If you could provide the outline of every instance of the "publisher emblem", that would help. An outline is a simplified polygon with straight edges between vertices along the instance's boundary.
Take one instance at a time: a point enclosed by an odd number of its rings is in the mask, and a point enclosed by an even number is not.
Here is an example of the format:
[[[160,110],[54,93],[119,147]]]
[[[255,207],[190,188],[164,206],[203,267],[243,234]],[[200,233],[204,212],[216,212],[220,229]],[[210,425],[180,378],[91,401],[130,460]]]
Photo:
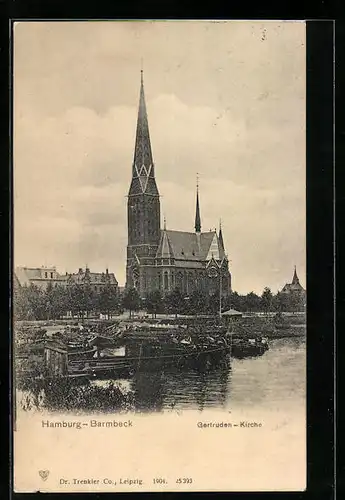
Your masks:
[[[43,481],[46,481],[49,475],[49,470],[41,470],[40,469],[39,474]]]

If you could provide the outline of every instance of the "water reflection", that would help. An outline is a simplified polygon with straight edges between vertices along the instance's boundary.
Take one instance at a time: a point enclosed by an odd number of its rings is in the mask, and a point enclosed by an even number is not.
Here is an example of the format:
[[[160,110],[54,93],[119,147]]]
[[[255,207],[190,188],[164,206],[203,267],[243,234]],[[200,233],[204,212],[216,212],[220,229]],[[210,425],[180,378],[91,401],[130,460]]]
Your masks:
[[[142,372],[138,372],[132,380],[131,389],[134,395],[135,407],[137,411],[160,411],[164,409],[197,409],[202,410],[207,407],[214,407],[221,408],[225,406],[228,396],[229,381],[231,372],[230,367],[221,367],[216,369],[202,372],[195,369],[181,371],[174,369],[165,370],[159,373]]]
[[[277,407],[300,405],[305,399],[306,364],[305,339],[280,339],[271,341],[269,350],[262,355],[255,358],[239,359],[232,358],[231,364],[226,364],[201,371],[194,367],[184,368],[163,367],[157,370],[142,367],[134,376],[121,380],[100,380],[76,384],[69,380],[54,390],[45,383],[44,387],[34,386],[34,405],[51,410],[61,410],[74,412],[79,409],[85,412],[91,411],[112,412],[122,411],[153,412],[189,410],[203,410],[209,408],[224,409],[250,407],[259,408],[264,406]]]

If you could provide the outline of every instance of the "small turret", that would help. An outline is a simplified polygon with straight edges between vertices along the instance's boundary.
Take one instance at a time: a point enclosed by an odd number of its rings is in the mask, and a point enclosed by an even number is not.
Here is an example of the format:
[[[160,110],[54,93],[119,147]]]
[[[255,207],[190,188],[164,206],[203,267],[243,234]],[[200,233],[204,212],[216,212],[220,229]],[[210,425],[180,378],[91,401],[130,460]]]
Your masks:
[[[294,268],[294,273],[292,283],[293,285],[297,285],[300,284],[299,281],[299,279],[297,275],[296,268],[296,264]]]
[[[224,252],[224,244],[222,232],[221,220],[220,219],[219,226],[219,242],[222,249]]]
[[[197,187],[196,202],[196,206],[195,225],[195,231],[196,233],[200,233],[201,231],[201,220],[200,216],[199,197],[199,189],[198,176],[197,178]]]

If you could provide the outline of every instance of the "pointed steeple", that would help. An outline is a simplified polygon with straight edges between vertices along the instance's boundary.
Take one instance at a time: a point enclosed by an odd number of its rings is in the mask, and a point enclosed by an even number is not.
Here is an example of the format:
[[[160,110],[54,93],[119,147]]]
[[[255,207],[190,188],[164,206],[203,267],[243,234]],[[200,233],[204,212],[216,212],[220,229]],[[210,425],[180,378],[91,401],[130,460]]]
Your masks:
[[[294,273],[293,277],[292,284],[299,284],[299,279],[297,275],[296,268],[296,264],[294,267]]]
[[[224,252],[224,244],[222,232],[221,220],[220,219],[219,226],[219,242],[222,249]]]
[[[143,73],[143,69],[141,69],[141,78],[140,89],[139,106],[137,120],[136,137],[132,173],[132,181],[130,189],[130,194],[138,194],[147,192],[149,194],[158,194],[158,191],[154,177],[154,167],[148,123],[144,89]]]
[[[143,76],[143,71],[141,68],[141,79],[139,103],[136,134],[136,139],[134,157],[134,166],[133,168],[137,167],[139,174],[144,165],[146,172],[153,164],[153,159],[152,155],[149,131],[147,114],[145,98]]]
[[[197,178],[197,187],[196,202],[196,206],[195,225],[195,231],[196,233],[200,233],[201,231],[201,220],[200,216],[199,199],[199,187],[198,176]]]

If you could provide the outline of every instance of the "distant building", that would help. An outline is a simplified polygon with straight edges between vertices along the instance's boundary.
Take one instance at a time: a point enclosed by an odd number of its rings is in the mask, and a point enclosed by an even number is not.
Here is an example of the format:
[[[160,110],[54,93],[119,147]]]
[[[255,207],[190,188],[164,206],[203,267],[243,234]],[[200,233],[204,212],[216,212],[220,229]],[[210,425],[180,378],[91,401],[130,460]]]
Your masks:
[[[131,182],[128,195],[128,236],[126,278],[126,288],[136,288],[141,297],[145,297],[154,290],[161,290],[163,294],[167,293],[177,288],[186,296],[199,289],[209,294],[221,292],[226,296],[231,290],[231,275],[229,269],[229,263],[224,246],[222,231],[211,230],[206,232],[201,232],[201,223],[198,186],[197,187],[194,231],[189,232],[166,229],[166,222],[161,229],[160,198],[155,176],[155,167],[152,153],[144,93],[143,76],[142,72],[135,146]]]
[[[281,291],[281,293],[292,298],[305,299],[306,295],[306,291],[302,286],[297,275],[296,266],[295,267],[292,282],[290,283],[285,284],[285,285]]]
[[[67,280],[67,286],[70,286],[74,284],[83,285],[89,285],[94,292],[101,292],[102,289],[107,286],[112,286],[118,293],[118,283],[115,277],[114,273],[109,273],[108,268],[105,272],[99,273],[91,272],[89,268],[86,266],[85,271],[80,267],[78,273],[73,274],[69,274],[66,276]]]
[[[40,288],[45,290],[48,286],[50,284],[54,286],[59,285],[66,286],[67,280],[67,275],[60,275],[57,271],[55,266],[51,267],[42,266],[34,268],[28,267],[17,267],[14,274],[18,281],[21,286],[27,286],[34,285]]]
[[[86,284],[90,285],[95,292],[99,292],[106,286],[113,286],[117,292],[118,283],[115,277],[114,273],[109,273],[107,268],[105,272],[99,273],[91,272],[88,267],[84,270],[80,267],[78,272],[70,274],[68,273],[62,275],[57,272],[56,267],[46,267],[42,266],[37,268],[19,267],[15,269],[14,277],[16,288],[18,288],[18,284],[21,286],[27,286],[34,285],[44,290],[46,290],[49,284],[53,286],[59,285],[64,287],[68,287],[74,284],[82,285]]]

